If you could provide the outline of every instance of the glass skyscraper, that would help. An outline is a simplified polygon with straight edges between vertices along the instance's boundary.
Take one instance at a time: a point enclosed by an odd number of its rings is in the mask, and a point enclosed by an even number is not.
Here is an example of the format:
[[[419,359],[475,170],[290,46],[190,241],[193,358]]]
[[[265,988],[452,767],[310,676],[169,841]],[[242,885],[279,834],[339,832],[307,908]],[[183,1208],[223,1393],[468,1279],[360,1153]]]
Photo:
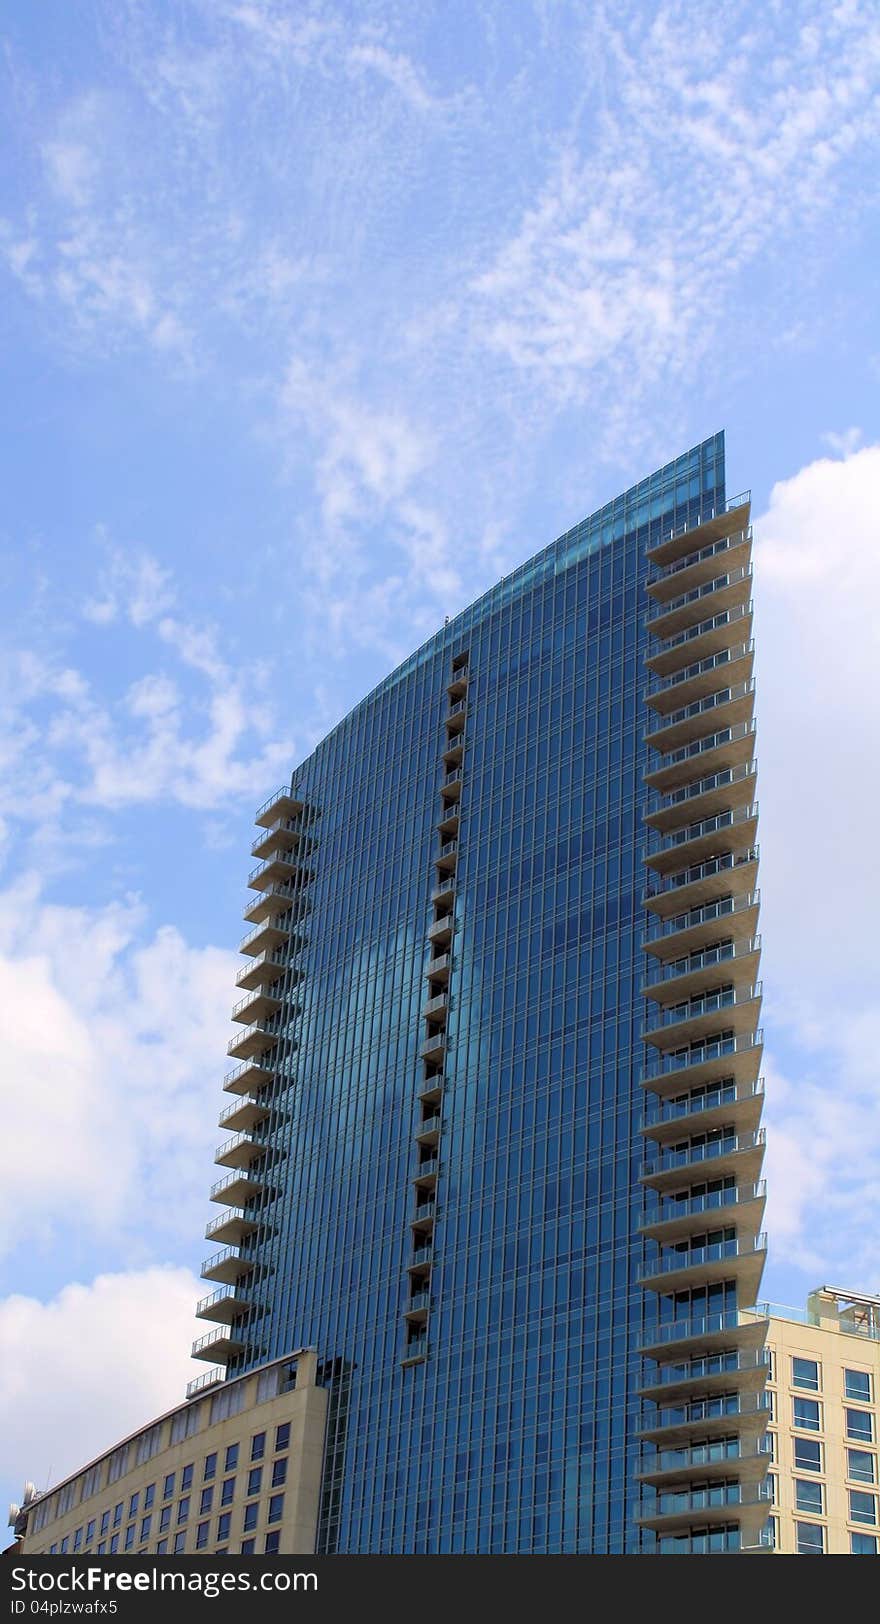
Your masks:
[[[749,497],[726,501],[723,435],[717,434],[631,489],[555,541],[451,621],[367,696],[319,745],[259,813],[245,941],[217,1183],[202,1318],[216,1323],[193,1350],[221,1367],[200,1381],[206,1388],[304,1347],[315,1348],[330,1398],[319,1552],[624,1552],[729,1550],[760,1545],[763,1518],[764,1330],[742,1310],[754,1301],[763,1265],[751,616]]]

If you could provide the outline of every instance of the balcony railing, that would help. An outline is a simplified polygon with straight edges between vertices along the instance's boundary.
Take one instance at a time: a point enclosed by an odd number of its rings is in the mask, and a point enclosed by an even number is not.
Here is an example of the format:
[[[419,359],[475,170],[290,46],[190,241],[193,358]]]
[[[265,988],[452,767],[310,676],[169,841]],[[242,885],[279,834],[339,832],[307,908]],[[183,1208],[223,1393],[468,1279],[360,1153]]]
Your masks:
[[[707,1191],[684,1200],[665,1199],[646,1205],[639,1227],[643,1230],[673,1222],[679,1218],[695,1216],[766,1199],[766,1179],[744,1185],[733,1184],[718,1190]]]
[[[727,688],[718,690],[672,712],[666,714],[643,732],[643,739],[656,743],[658,748],[662,748],[662,740],[667,731],[673,729],[682,723],[754,693],[755,683],[753,678]]]
[[[714,542],[694,552],[687,554],[649,577],[648,585],[652,586],[720,553],[727,551],[753,539],[752,525],[749,525],[742,530]]]
[[[646,903],[658,898],[662,898],[682,888],[722,873],[726,873],[741,866],[756,863],[759,859],[759,848],[754,846],[741,853],[725,852],[671,873],[667,873],[647,887],[642,896],[642,901]]]
[[[754,639],[750,639],[745,642],[713,653],[697,661],[666,676],[654,676],[645,690],[645,697],[650,698],[658,694],[670,691],[714,670],[723,668],[754,653]]]
[[[696,995],[690,999],[678,1004],[653,1011],[644,1024],[645,1034],[655,1034],[667,1027],[685,1023],[699,1017],[755,1001],[762,996],[762,983],[759,981],[746,988],[737,989],[733,985],[709,993]]]
[[[750,579],[752,575],[752,567],[749,563],[714,578],[673,599],[652,604],[646,617],[646,623],[652,628],[657,621],[692,605],[706,597]]]
[[[640,1338],[639,1346],[642,1350],[713,1338],[723,1335],[731,1335],[744,1329],[749,1322],[738,1309],[730,1309],[703,1316],[681,1319],[647,1329]],[[668,1379],[659,1372],[651,1377],[652,1382]]]
[[[645,1264],[641,1270],[641,1279],[647,1280],[682,1272],[709,1264],[724,1264],[743,1258],[751,1258],[767,1249],[767,1238],[765,1232],[753,1237],[737,1237],[684,1250],[667,1252]]]
[[[695,625],[690,626],[665,639],[662,645],[653,649],[649,657],[653,661],[659,656],[664,656],[689,642],[694,641],[722,628],[733,626],[740,620],[749,620],[753,612],[753,605],[750,600],[747,604],[730,609],[724,609]],[[670,606],[663,606],[665,612]]]
[[[646,781],[658,778],[669,770],[695,757],[706,754],[754,736],[756,732],[756,723],[751,719],[700,737],[666,754],[661,764],[649,770],[645,775]]]
[[[285,802],[289,802],[293,812],[300,813],[303,808],[303,803],[294,794],[288,785],[283,785],[270,796],[257,811],[254,821],[257,824],[263,824],[272,808],[279,806]]]
[[[274,979],[280,979],[287,967],[288,959],[286,954],[277,950],[267,950],[251,958],[248,964],[242,967],[236,975],[236,984],[241,985],[247,980],[257,975],[262,969],[273,970],[277,968],[278,974]]]
[[[747,910],[757,908],[759,904],[760,893],[757,889],[739,896],[720,898],[671,917],[657,916],[648,921],[643,938],[646,943],[678,934],[686,930],[719,920],[726,920]]]
[[[714,791],[732,786],[757,773],[757,767],[754,760],[725,768],[684,785],[667,790],[653,792],[647,816],[652,816],[661,811],[665,812],[676,805],[704,796]]]
[[[644,982],[644,991],[661,988],[664,981],[675,980],[723,965],[735,964],[737,960],[760,952],[761,937],[758,935],[740,942],[728,941],[665,963]]]
[[[425,1039],[421,1045],[420,1053],[423,1058],[441,1053],[445,1050],[445,1045],[446,1041],[445,1036],[442,1032],[439,1032]]]
[[[224,1366],[216,1366],[198,1377],[194,1378],[187,1383],[186,1390],[186,1398],[190,1400],[198,1396],[207,1389],[220,1385],[225,1381],[226,1371]]]
[[[467,708],[467,700],[463,698],[452,704],[447,713],[447,718],[451,718],[456,716],[465,712]]]
[[[715,834],[755,820],[758,814],[757,803],[724,810],[693,823],[648,839],[647,859],[657,858],[667,852],[671,853],[680,847]]]
[[[761,1127],[748,1134],[730,1134],[696,1144],[692,1143],[681,1147],[664,1147],[641,1164],[640,1176],[646,1178],[655,1176],[659,1173],[691,1167],[697,1164],[709,1163],[742,1152],[762,1148],[765,1143],[765,1129]]]
[[[644,1129],[678,1121],[728,1106],[736,1105],[747,1099],[763,1096],[764,1090],[763,1078],[743,1086],[730,1081],[679,1100],[657,1101],[642,1113],[639,1126]]]
[[[643,1079],[655,1079],[664,1075],[761,1047],[763,1042],[763,1032],[759,1029],[753,1033],[738,1035],[713,1037],[705,1041],[672,1052],[653,1055],[646,1058],[642,1073]]]

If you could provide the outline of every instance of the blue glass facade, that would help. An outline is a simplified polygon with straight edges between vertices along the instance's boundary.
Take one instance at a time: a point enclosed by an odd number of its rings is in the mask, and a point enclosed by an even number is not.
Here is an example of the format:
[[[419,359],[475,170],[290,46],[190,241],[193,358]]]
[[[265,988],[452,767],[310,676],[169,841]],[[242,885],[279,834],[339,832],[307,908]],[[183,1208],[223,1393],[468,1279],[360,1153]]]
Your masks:
[[[230,1376],[304,1345],[316,1347],[334,1390],[320,1550],[347,1552],[624,1552],[652,1548],[655,1535],[638,1525],[642,1344],[668,1300],[643,1291],[641,1088],[644,1016],[645,676],[648,549],[676,527],[694,525],[725,506],[724,436],[714,435],[558,539],[448,624],[364,700],[293,773],[289,802],[277,806],[297,845],[250,917],[254,997],[253,1020],[229,1089],[250,1101],[248,1171],[227,1174],[229,1215],[214,1227],[247,1264],[228,1354]]]

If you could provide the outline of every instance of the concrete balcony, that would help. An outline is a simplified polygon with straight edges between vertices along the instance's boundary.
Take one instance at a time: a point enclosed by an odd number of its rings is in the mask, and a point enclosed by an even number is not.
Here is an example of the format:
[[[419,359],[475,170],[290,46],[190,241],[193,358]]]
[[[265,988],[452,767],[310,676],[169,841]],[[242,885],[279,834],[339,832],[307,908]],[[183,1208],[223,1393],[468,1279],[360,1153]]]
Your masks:
[[[404,1368],[424,1362],[427,1356],[428,1344],[427,1328],[422,1327],[412,1327],[413,1333],[408,1338],[401,1360],[401,1364]]]
[[[737,1036],[732,1034],[708,1039],[691,1049],[647,1057],[639,1084],[665,1097],[684,1093],[700,1086],[711,1086],[723,1081],[741,1085],[755,1082],[758,1078],[762,1053],[763,1032],[758,1031]]]
[[[719,1135],[701,1142],[657,1147],[656,1152],[643,1162],[640,1171],[640,1180],[646,1187],[662,1192],[675,1190],[700,1178],[715,1179],[731,1174],[740,1185],[757,1184],[765,1151],[765,1132],[762,1127],[752,1132],[740,1135],[722,1130]]]
[[[442,1071],[436,1070],[425,1076],[418,1092],[418,1098],[422,1105],[428,1107],[438,1106],[442,1097],[444,1080]]]
[[[233,1168],[248,1168],[266,1154],[266,1144],[254,1140],[248,1133],[239,1132],[226,1139],[216,1150],[214,1160],[217,1165]]]
[[[757,802],[719,812],[671,830],[659,838],[650,836],[645,861],[647,866],[660,876],[672,876],[684,865],[691,866],[712,856],[722,843],[725,852],[737,857],[756,845],[758,810]]]
[[[446,691],[450,701],[455,702],[466,694],[469,680],[469,667],[463,667],[454,673]]]
[[[226,1375],[225,1367],[218,1366],[204,1372],[201,1376],[194,1378],[187,1383],[186,1390],[186,1400],[192,1400],[199,1397],[205,1392],[220,1386],[224,1383]]]
[[[637,1475],[640,1481],[660,1488],[672,1483],[696,1478],[709,1483],[722,1479],[736,1478],[741,1484],[753,1487],[764,1480],[768,1464],[768,1456],[759,1438],[736,1434],[728,1439],[714,1439],[676,1446],[668,1445],[658,1450],[645,1452]]]
[[[258,959],[286,944],[291,944],[292,951],[294,941],[292,921],[280,922],[280,915],[263,921],[245,935],[239,944],[239,953]],[[304,938],[300,938],[297,945],[304,945]]]
[[[428,940],[432,943],[437,944],[448,945],[451,941],[454,929],[454,916],[450,913],[433,922],[429,927],[427,933]]]
[[[462,786],[462,769],[459,765],[453,767],[443,775],[440,785],[440,791],[446,802],[457,802],[460,798]]]
[[[425,966],[423,972],[424,976],[432,981],[444,984],[448,982],[451,966],[451,956],[447,953],[431,958]]]
[[[232,1020],[246,1026],[265,1023],[273,1015],[277,1014],[282,1006],[282,999],[261,989],[254,989],[234,1005],[231,1016]]]
[[[433,1113],[426,1118],[417,1126],[415,1135],[417,1143],[423,1146],[437,1146],[441,1129],[441,1116],[437,1113]]]
[[[688,553],[649,577],[646,590],[658,604],[668,602],[705,584],[717,576],[722,569],[729,572],[750,562],[753,535],[751,525],[741,530]]]
[[[646,1238],[665,1245],[684,1240],[705,1228],[708,1222],[735,1226],[740,1237],[757,1236],[760,1231],[766,1200],[766,1180],[759,1180],[756,1184],[744,1185],[737,1184],[725,1189],[709,1191],[699,1195],[688,1195],[687,1190],[668,1193],[665,1198],[653,1202],[640,1220],[639,1230]]]
[[[251,1305],[244,1298],[235,1284],[221,1286],[198,1302],[196,1308],[196,1317],[230,1325],[233,1320],[249,1310]]]
[[[428,1236],[433,1234],[434,1225],[436,1214],[436,1202],[432,1199],[425,1202],[417,1204],[410,1216],[410,1228],[419,1235]]]
[[[752,635],[753,604],[749,601],[737,607],[713,612],[717,605],[707,605],[705,618],[668,637],[663,645],[652,650],[645,659],[646,668],[659,678],[680,673],[688,666],[711,655],[749,641]]]
[[[750,847],[738,853],[723,851],[699,862],[652,879],[642,896],[643,903],[649,911],[664,920],[676,918],[685,910],[691,911],[728,896],[753,891],[756,885],[759,855],[758,847]],[[716,838],[716,850],[725,843],[723,833]]]
[[[449,1009],[449,994],[445,989],[430,998],[423,1006],[421,1013],[423,1018],[429,1019],[436,1024],[444,1023]]]
[[[263,1023],[256,1022],[229,1040],[226,1051],[231,1058],[250,1059],[271,1050],[279,1040],[279,1033]]]
[[[210,1200],[235,1207],[243,1207],[256,1199],[265,1189],[265,1183],[251,1172],[234,1170],[211,1186]]]
[[[453,874],[456,870],[458,851],[458,840],[454,838],[444,842],[434,859],[435,866],[440,874]]]
[[[442,811],[435,830],[444,840],[450,838],[458,836],[460,819],[458,803],[453,802]]]
[[[644,773],[644,784],[664,794],[692,780],[697,773],[704,776],[741,765],[751,760],[754,752],[756,731],[754,720],[749,720],[728,728],[723,727],[706,733],[666,755],[661,765]]]
[[[761,1001],[761,982],[745,988],[729,987],[696,995],[685,1002],[650,1012],[643,1035],[645,1042],[666,1051],[701,1042],[718,1030],[719,1018],[723,1019],[725,1030],[736,1035],[755,1032],[760,1015]]]
[[[206,1225],[205,1238],[216,1243],[237,1247],[258,1228],[257,1223],[237,1210],[227,1209]]]
[[[420,1049],[421,1059],[437,1062],[441,1061],[445,1054],[446,1037],[445,1032],[441,1030],[428,1035],[422,1043]]]
[[[311,872],[293,849],[289,848],[269,857],[249,872],[247,883],[253,890],[264,892],[294,884],[301,886],[307,884],[312,877]]]
[[[757,890],[731,895],[672,916],[651,918],[646,928],[643,944],[646,952],[667,963],[714,946],[720,938],[738,943],[755,939],[761,893]]]
[[[754,639],[736,643],[700,660],[693,661],[664,677],[653,677],[645,693],[645,701],[649,708],[657,713],[656,726],[661,725],[663,719],[679,709],[708,696],[722,685],[733,685],[750,680],[754,663]]]
[[[763,1344],[767,1324],[764,1320],[764,1334],[744,1346],[711,1349],[704,1351],[687,1346],[680,1350],[668,1337],[658,1344],[659,1329],[648,1333],[649,1342],[653,1337],[656,1348],[650,1355],[661,1361],[646,1376],[638,1390],[639,1396],[663,1407],[679,1402],[697,1404],[735,1391],[740,1402],[749,1401],[762,1402],[769,1369],[769,1355]],[[741,1334],[738,1328],[734,1334],[734,1341],[741,1344]],[[648,1417],[645,1431],[650,1431],[654,1417]],[[734,1320],[742,1319],[745,1324],[746,1317],[733,1315]]]
[[[241,1334],[229,1327],[219,1326],[194,1341],[191,1352],[191,1357],[211,1362],[218,1360],[225,1365],[231,1357],[243,1350],[246,1345]]]
[[[280,880],[274,880],[266,889],[248,901],[243,911],[243,916],[245,920],[254,924],[262,924],[281,915],[289,915],[291,920],[300,919],[309,911],[311,905],[301,889],[292,888]]]
[[[261,952],[240,969],[236,976],[236,985],[250,991],[275,984],[288,973],[288,955],[276,949]],[[290,971],[291,979],[295,980],[300,977],[301,971]]]
[[[234,1101],[220,1113],[218,1124],[231,1132],[247,1132],[269,1117],[269,1106],[262,1100],[245,1095],[240,1101]]]
[[[741,1355],[763,1349],[767,1327],[766,1323],[739,1310],[726,1310],[707,1315],[681,1319],[647,1328],[638,1344],[641,1355],[659,1362],[675,1359],[676,1365],[684,1356],[692,1363],[696,1360],[710,1360],[713,1353],[732,1352]],[[643,1397],[655,1392],[659,1377],[648,1377],[640,1390]],[[700,1377],[700,1389],[708,1390],[708,1378]],[[766,1380],[766,1363],[759,1378],[762,1386]],[[734,1384],[742,1391],[742,1382],[738,1379]]]
[[[258,810],[254,820],[255,824],[268,829],[282,819],[295,819],[301,816],[305,803],[293,795],[288,787],[283,786],[269,797]]]
[[[414,1173],[411,1182],[418,1190],[433,1192],[436,1188],[439,1164],[436,1156],[419,1164]]]
[[[755,1301],[766,1259],[767,1245],[766,1235],[762,1233],[755,1236],[736,1237],[684,1250],[663,1253],[644,1267],[639,1276],[639,1283],[647,1289],[666,1294],[693,1289],[722,1280],[736,1280],[738,1305],[744,1308]]]
[[[639,1525],[661,1532],[670,1532],[676,1529],[686,1530],[691,1526],[710,1527],[714,1524],[736,1521],[738,1513],[757,1511],[762,1505],[769,1513],[771,1501],[762,1483],[744,1487],[737,1481],[727,1488],[723,1482],[709,1485],[704,1489],[660,1491],[654,1508],[644,1508],[637,1518]]]
[[[438,906],[452,907],[455,899],[455,882],[454,875],[442,876],[439,882],[432,890],[430,900],[433,905]]]
[[[258,835],[252,843],[251,854],[255,859],[263,860],[273,855],[278,851],[291,848],[300,849],[305,842],[305,837],[301,818],[279,818],[262,833]]]
[[[720,538],[732,535],[748,527],[751,492],[746,491],[728,500],[723,507],[706,515],[696,524],[681,526],[654,544],[646,555],[653,568],[667,568],[673,563],[685,558]]]
[[[254,1267],[253,1260],[244,1259],[237,1246],[227,1245],[204,1260],[200,1270],[202,1278],[226,1285],[233,1285],[243,1276],[252,1272]]]
[[[457,730],[462,725],[468,710],[467,699],[463,696],[452,700],[445,719],[447,729],[453,728]]]
[[[699,820],[753,803],[757,777],[757,764],[751,760],[732,768],[723,768],[716,773],[703,774],[697,763],[698,776],[685,784],[662,795],[656,792],[652,795],[649,809],[644,816],[645,823],[660,834],[670,835]]]
[[[226,1074],[223,1084],[224,1091],[239,1094],[244,1094],[272,1082],[275,1074],[273,1066],[266,1064],[262,1058],[247,1060]]]
[[[641,1133],[661,1145],[679,1143],[683,1135],[729,1127],[736,1135],[753,1133],[759,1127],[764,1101],[763,1078],[753,1083],[737,1085],[731,1081],[686,1096],[665,1100],[654,1100],[641,1115],[640,1124]]]
[[[408,1302],[404,1310],[404,1317],[413,1324],[424,1324],[428,1317],[431,1301],[429,1290],[416,1293]]]
[[[723,941],[709,948],[666,962],[659,967],[652,961],[650,965],[650,979],[645,982],[644,991],[646,998],[667,1006],[711,989],[722,979],[739,987],[754,984],[759,961],[761,940],[760,936],[738,941]]]
[[[710,723],[715,729],[731,726],[751,719],[754,707],[754,678],[744,682],[725,686],[672,712],[645,732],[644,739],[650,748],[662,754],[675,750],[699,737]]]
[[[756,1439],[764,1435],[771,1412],[765,1393],[736,1391],[693,1399],[682,1403],[657,1408],[637,1434],[644,1441],[651,1440],[664,1447],[678,1443],[685,1444],[696,1435],[700,1437],[716,1434],[735,1434]]]
[[[655,603],[645,617],[649,634],[661,639],[670,638],[701,624],[708,618],[740,607],[749,599],[752,581],[752,571],[750,563],[726,571],[717,571],[709,580],[662,603]]]

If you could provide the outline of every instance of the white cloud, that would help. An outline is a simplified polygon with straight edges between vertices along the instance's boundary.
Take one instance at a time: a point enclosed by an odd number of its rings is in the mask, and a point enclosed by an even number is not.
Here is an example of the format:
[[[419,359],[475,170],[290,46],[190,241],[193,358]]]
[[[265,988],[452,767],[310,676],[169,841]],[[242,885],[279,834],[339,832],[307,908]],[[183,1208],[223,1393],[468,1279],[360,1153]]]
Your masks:
[[[5,1250],[26,1242],[37,1252],[74,1233],[105,1245],[109,1235],[125,1259],[161,1253],[167,1244],[190,1246],[204,1219],[213,1147],[221,1136],[215,1128],[236,966],[232,952],[189,946],[174,927],[165,927],[143,942],[143,909],[134,901],[93,909],[48,904],[32,878],[0,895],[0,999],[5,1010],[5,1061],[14,1084],[5,1101],[7,1142],[16,1146],[0,1196],[0,1234]]]
[[[129,1272],[100,1275],[87,1284],[71,1283],[47,1303],[22,1294],[0,1300],[0,1429],[4,1442],[4,1474],[17,1498],[28,1478],[43,1490],[184,1398],[185,1384],[196,1369],[189,1357],[197,1282],[187,1269],[153,1267]]]
[[[773,488],[768,511],[756,521],[756,627],[761,815],[763,961],[771,1067],[768,1083],[768,1172],[770,1237],[786,1259],[807,1258],[801,1266],[869,1288],[877,1286],[876,1237],[880,1223],[876,1170],[880,1157],[880,1004],[876,976],[876,921],[880,899],[880,870],[875,849],[880,776],[876,748],[880,725],[875,608],[880,588],[880,446],[875,444],[840,459],[821,458]]]

